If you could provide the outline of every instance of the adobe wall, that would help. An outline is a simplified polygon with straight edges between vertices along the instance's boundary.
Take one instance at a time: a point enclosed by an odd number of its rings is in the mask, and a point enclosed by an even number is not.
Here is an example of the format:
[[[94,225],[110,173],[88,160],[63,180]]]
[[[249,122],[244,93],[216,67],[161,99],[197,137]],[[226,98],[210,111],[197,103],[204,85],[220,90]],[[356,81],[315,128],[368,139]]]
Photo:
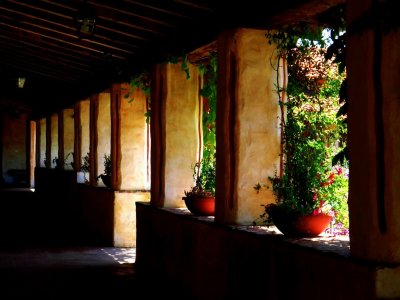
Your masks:
[[[211,219],[196,217],[173,209],[159,208],[138,201],[136,205],[137,217],[137,249],[136,264],[139,278],[152,281],[155,288],[165,288],[185,296],[188,299],[338,299],[366,299],[394,298],[400,296],[399,281],[399,267],[363,261],[349,257],[345,244],[337,242],[315,241],[316,239],[289,239],[280,234],[257,233],[246,230],[239,226],[217,224]]]

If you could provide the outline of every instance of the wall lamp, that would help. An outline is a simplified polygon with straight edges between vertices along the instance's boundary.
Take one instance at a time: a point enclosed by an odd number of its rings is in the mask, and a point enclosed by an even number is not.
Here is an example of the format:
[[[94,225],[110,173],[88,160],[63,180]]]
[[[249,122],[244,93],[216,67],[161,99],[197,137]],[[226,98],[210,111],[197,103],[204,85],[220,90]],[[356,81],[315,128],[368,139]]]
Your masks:
[[[17,84],[18,88],[22,88],[20,89],[24,88],[25,83],[26,79],[25,77],[18,77],[17,80]]]
[[[86,0],[82,2],[82,3],[75,18],[76,25],[77,29],[77,34],[79,39],[93,35],[96,23],[96,15],[94,9],[88,4]]]

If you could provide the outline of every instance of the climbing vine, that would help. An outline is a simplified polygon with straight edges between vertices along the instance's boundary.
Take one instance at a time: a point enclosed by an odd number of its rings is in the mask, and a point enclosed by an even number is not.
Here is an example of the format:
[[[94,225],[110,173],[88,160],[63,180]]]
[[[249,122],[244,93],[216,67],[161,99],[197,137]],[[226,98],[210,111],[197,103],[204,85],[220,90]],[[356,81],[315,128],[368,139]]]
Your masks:
[[[144,115],[146,119],[146,123],[149,124],[150,122],[151,111],[150,106],[150,94],[151,90],[150,85],[151,84],[150,75],[149,71],[146,70],[133,76],[131,78],[128,84],[123,87],[122,91],[124,95],[124,98],[127,99],[128,103],[132,103],[134,100],[133,95],[132,97],[133,92],[137,89],[141,90],[144,94],[146,98],[146,111]]]
[[[203,135],[203,141],[204,145],[203,156],[208,156],[215,155],[216,147],[216,117],[217,95],[217,57],[215,52],[210,53],[209,60],[205,63],[199,65],[200,74],[203,74],[204,82],[200,92],[200,94],[203,98],[203,113],[202,117]]]

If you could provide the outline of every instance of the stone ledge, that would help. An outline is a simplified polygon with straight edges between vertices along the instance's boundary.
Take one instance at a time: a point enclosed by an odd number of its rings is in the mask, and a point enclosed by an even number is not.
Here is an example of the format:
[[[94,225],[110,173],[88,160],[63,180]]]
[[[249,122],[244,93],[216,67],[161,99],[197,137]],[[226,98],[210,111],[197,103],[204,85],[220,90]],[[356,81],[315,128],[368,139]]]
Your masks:
[[[331,252],[346,257],[350,257],[350,244],[349,237],[345,236],[336,236],[324,233],[318,237],[308,238],[287,238],[274,226],[264,226],[242,225],[221,225],[232,229],[259,235],[275,235],[280,237],[290,243],[311,248],[325,252]],[[159,208],[161,209],[179,215],[189,216],[196,220],[214,223],[215,218],[207,216],[195,216],[190,213],[188,209],[184,208]]]

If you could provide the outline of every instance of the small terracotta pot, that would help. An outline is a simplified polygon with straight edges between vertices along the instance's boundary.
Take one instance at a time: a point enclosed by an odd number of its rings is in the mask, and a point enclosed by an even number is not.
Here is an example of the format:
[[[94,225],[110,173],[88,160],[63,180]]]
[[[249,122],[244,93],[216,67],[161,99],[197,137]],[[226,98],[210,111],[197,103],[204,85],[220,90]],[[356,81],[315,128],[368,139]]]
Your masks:
[[[187,207],[190,212],[195,215],[202,216],[214,216],[215,212],[215,197],[183,197],[182,199],[184,200]]]

